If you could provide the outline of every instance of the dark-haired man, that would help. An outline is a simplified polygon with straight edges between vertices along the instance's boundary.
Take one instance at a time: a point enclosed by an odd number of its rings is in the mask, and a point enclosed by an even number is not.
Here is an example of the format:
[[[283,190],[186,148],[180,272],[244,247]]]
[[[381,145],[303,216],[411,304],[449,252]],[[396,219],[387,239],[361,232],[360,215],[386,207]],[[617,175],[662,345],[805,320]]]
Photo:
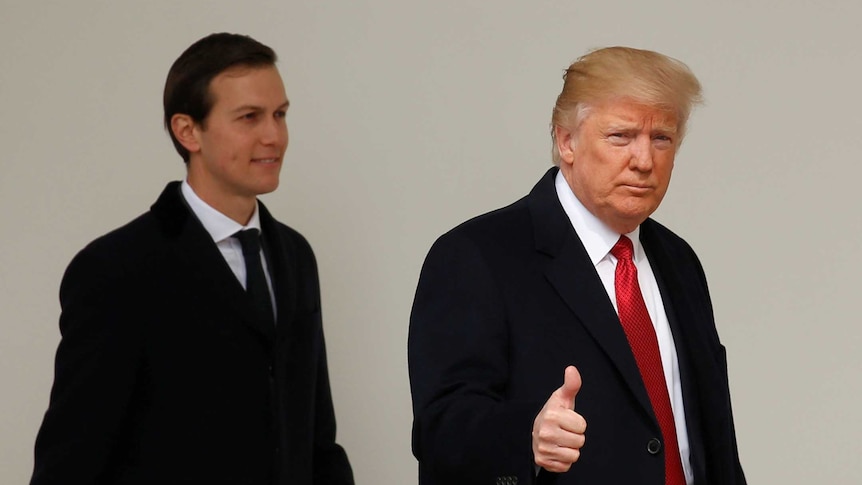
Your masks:
[[[213,34],[194,43],[176,60],[169,73],[164,91],[165,125],[189,172],[184,182],[170,182],[149,211],[128,224],[92,242],[77,255],[67,269],[60,289],[62,338],[56,356],[55,379],[48,409],[36,441],[33,484],[353,484],[352,472],[344,451],[335,441],[335,421],[327,370],[316,264],[310,246],[300,234],[275,220],[255,197],[275,190],[288,140],[285,116],[289,104],[272,49],[248,37],[234,34]]]

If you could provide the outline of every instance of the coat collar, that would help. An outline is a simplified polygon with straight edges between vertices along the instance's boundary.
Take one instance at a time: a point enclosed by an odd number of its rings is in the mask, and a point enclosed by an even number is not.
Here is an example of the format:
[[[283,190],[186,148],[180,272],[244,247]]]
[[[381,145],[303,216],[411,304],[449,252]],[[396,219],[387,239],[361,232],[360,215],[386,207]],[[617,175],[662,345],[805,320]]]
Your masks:
[[[275,329],[271,324],[267,324],[254,317],[256,313],[250,309],[251,304],[241,285],[236,279],[211,237],[187,205],[181,194],[180,182],[169,182],[156,201],[151,207],[151,211],[158,221],[164,234],[173,245],[173,249],[177,264],[185,266],[191,280],[205,293],[212,295],[210,304],[224,306],[225,312],[235,315],[237,321],[260,334],[268,340],[275,339]],[[273,251],[273,266],[277,268],[273,279],[276,287],[276,303],[279,309],[279,323],[289,321],[292,307],[288,291],[278,291],[284,278],[284,257],[281,243],[276,224],[269,213],[261,204],[261,221],[268,244],[277,250]]]

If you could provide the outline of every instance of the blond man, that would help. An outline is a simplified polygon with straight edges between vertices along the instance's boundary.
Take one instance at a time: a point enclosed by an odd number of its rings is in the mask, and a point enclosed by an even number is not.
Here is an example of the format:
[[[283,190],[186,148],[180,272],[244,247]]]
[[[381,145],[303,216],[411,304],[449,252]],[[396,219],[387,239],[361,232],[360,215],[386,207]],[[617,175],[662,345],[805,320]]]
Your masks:
[[[421,273],[410,322],[409,362],[414,411],[413,450],[419,461],[420,484],[633,484],[646,485],[745,484],[739,461],[730,402],[724,349],[718,337],[703,269],[690,245],[650,217],[664,197],[692,107],[701,101],[701,85],[685,64],[656,52],[620,47],[595,50],[570,65],[551,120],[554,164],[526,197],[505,208],[474,218],[440,237],[430,250]]]

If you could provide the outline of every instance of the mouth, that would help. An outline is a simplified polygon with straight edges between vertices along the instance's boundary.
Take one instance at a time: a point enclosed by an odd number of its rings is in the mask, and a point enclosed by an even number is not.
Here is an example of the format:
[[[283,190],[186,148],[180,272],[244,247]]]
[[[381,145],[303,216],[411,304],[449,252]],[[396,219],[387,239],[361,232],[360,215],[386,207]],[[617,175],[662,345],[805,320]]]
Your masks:
[[[277,157],[273,158],[255,158],[251,160],[254,163],[271,164],[276,163],[280,161],[280,157]]]
[[[636,194],[643,194],[652,191],[653,187],[649,185],[631,184],[623,184],[622,187]]]

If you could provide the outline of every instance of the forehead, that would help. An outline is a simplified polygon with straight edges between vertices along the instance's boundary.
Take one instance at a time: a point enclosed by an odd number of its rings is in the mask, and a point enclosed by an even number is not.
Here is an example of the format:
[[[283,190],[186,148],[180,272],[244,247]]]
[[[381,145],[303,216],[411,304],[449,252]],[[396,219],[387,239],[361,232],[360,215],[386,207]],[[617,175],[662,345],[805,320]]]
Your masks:
[[[287,101],[283,82],[276,66],[264,66],[256,67],[238,66],[226,70],[214,77],[210,83],[209,92],[213,102],[213,107],[225,108],[229,109],[233,106],[249,105],[265,107],[281,105]]]
[[[638,127],[667,130],[677,130],[679,117],[674,110],[625,99],[618,99],[599,103],[591,107],[585,121],[590,122],[600,127],[605,126]]]

